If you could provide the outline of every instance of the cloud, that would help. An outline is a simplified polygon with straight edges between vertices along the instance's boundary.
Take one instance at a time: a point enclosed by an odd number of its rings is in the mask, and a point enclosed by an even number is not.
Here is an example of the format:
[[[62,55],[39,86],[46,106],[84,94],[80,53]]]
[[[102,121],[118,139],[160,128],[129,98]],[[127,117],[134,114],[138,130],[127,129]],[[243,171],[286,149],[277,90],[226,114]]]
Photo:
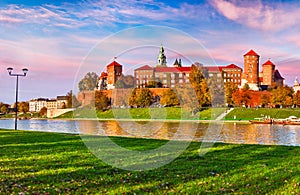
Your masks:
[[[290,27],[294,27],[299,25],[300,14],[299,13],[299,6],[294,3],[278,3],[268,4],[267,2],[255,1],[251,1],[251,3],[247,1],[241,1],[237,3],[239,1],[216,0],[212,0],[211,4],[220,14],[224,16],[228,19],[236,22],[240,24],[248,26],[248,27],[265,31],[280,31]]]
[[[208,12],[204,8],[205,4],[192,5],[187,3],[181,3],[174,7],[161,2],[151,1],[151,0],[143,2],[132,0],[122,1],[118,0],[106,1],[93,1],[83,1],[79,3],[66,3],[59,5],[50,5],[32,6],[30,7],[22,5],[16,5],[12,4],[5,7],[0,8],[0,23],[11,24],[15,24],[19,23],[39,25],[45,25],[53,27],[73,29],[90,26],[116,26],[120,24],[130,25],[135,24],[152,24],[155,22],[164,22],[177,24],[176,22],[186,19],[186,21],[195,20],[199,20],[199,18],[207,18]]]

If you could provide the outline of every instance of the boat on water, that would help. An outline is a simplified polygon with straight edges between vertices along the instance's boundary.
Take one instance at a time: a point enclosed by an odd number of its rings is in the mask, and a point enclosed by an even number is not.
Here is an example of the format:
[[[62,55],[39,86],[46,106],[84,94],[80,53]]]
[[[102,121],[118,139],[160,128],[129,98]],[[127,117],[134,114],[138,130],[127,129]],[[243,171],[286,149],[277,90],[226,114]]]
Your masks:
[[[253,120],[249,120],[250,123],[255,124],[272,124],[272,119],[268,118],[256,118]]]
[[[294,116],[291,116],[285,119],[279,119],[263,118],[255,118],[254,120],[250,120],[248,121],[252,123],[253,124],[273,124],[290,125],[300,125],[300,118],[298,118]]]

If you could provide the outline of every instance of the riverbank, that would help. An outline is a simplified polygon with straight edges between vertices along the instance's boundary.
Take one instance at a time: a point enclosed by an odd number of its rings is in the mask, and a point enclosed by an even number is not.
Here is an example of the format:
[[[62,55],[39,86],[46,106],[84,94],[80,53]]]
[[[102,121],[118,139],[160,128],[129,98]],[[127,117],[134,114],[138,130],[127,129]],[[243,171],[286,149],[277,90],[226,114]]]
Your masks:
[[[299,166],[300,158],[300,147],[246,145],[224,144],[215,144],[207,154],[201,157],[198,153],[201,143],[193,142],[182,155],[169,164],[155,170],[140,172],[126,171],[112,167],[104,163],[97,158],[86,148],[79,135],[6,130],[0,130],[0,156],[0,173],[0,191],[5,194],[17,194],[21,193],[36,194],[100,194],[143,193],[163,194],[167,193],[184,194],[205,194],[209,193],[216,194],[232,193],[241,194],[300,194],[300,170]],[[157,148],[167,142],[160,140],[112,137],[113,142],[129,149],[142,151]]]

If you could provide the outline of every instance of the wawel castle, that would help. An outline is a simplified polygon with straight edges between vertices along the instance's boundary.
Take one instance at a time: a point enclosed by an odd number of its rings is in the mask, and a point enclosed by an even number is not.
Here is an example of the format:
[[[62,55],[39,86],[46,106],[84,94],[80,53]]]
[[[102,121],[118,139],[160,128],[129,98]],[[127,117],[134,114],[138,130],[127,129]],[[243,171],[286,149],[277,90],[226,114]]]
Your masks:
[[[224,83],[230,82],[234,83],[241,87],[248,83],[249,88],[254,91],[263,90],[277,86],[282,86],[284,83],[284,79],[276,68],[275,64],[269,60],[262,65],[262,71],[259,70],[259,60],[260,56],[255,51],[251,50],[244,55],[244,70],[240,67],[234,64],[232,64],[225,66],[203,66],[198,63],[193,64],[196,66],[200,66],[205,74],[206,77],[216,77],[221,80],[222,79]],[[167,59],[163,47],[160,47],[156,66],[145,65],[134,70],[134,86],[137,88],[153,87],[162,88],[171,88],[177,86],[184,86],[189,83],[189,75],[191,70],[191,66],[183,66],[181,59],[176,59],[172,66],[167,66]],[[98,84],[98,90],[107,90],[115,88],[115,84],[122,74],[122,65],[115,60],[107,66],[107,72],[102,72]]]

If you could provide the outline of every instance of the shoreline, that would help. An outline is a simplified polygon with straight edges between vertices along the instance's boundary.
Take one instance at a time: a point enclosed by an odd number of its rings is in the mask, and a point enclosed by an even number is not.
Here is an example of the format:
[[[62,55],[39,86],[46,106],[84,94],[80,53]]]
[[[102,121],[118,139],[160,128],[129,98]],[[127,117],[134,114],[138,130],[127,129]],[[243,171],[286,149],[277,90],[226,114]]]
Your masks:
[[[124,122],[128,121],[133,121],[148,122],[152,121],[153,122],[172,122],[176,123],[180,122],[193,123],[231,123],[248,124],[252,124],[247,120],[206,120],[200,119],[202,120],[192,119],[133,119],[115,118],[32,118],[28,119],[22,119],[25,120],[57,120],[76,121],[124,121]],[[12,120],[15,118],[0,118],[0,120]]]

